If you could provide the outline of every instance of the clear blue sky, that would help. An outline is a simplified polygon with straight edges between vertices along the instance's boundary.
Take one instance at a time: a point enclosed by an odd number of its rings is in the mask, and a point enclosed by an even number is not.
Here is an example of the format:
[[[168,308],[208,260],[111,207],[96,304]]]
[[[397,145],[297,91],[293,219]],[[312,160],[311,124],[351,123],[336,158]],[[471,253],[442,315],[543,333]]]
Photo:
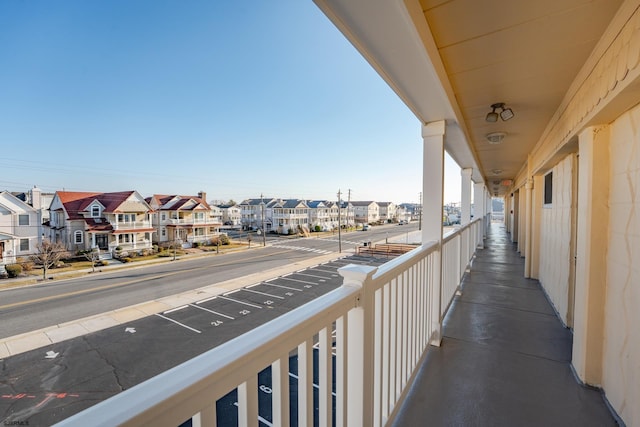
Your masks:
[[[419,122],[368,64],[310,0],[248,1],[63,1],[0,1],[0,190],[24,191],[35,185],[45,190],[108,191],[138,190],[144,197],[154,194],[194,194],[203,189],[210,199],[237,200],[263,195],[283,198],[334,199],[339,189],[354,200],[418,202],[422,183],[422,146]],[[454,162],[447,160],[445,202],[459,201],[460,174]]]

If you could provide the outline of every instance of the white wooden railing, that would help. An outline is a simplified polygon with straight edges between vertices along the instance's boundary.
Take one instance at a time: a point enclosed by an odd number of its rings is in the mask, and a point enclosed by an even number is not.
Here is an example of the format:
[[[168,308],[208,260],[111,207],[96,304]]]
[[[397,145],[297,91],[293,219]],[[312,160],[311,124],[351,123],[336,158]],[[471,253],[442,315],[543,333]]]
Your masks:
[[[59,426],[177,426],[190,418],[194,426],[217,426],[216,402],[231,391],[237,389],[238,425],[243,426],[258,426],[258,373],[270,366],[272,381],[270,386],[272,421],[273,426],[289,426],[291,408],[297,406],[297,425],[313,427],[316,416],[320,426],[332,425],[334,413],[336,426],[383,426],[393,419],[409,388],[430,344],[439,345],[443,317],[460,284],[460,280],[477,247],[482,241],[482,221],[478,219],[448,234],[443,241],[442,252],[437,242],[429,242],[379,267],[349,265],[338,270],[343,277],[343,286],[276,319],[92,407],[61,422]],[[298,359],[297,393],[289,393],[289,360],[292,355]],[[313,383],[315,350],[317,354],[318,385]],[[313,387],[317,388],[319,409],[316,414]],[[335,397],[331,388],[335,382]],[[298,400],[292,405],[291,398]]]
[[[122,221],[118,222],[113,221],[115,222],[111,222],[111,226],[112,226],[114,230],[130,230],[143,229],[147,229],[152,227],[150,221],[146,221],[126,222]]]

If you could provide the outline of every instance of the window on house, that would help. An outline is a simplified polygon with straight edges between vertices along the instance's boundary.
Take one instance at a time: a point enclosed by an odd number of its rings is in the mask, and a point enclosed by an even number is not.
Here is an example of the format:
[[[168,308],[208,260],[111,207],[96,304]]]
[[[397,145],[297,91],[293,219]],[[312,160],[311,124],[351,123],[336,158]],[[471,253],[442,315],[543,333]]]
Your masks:
[[[20,251],[25,252],[29,251],[30,247],[29,243],[29,239],[20,239]]]
[[[162,220],[166,220],[166,213],[162,213]]]
[[[78,230],[79,231],[75,231],[74,236],[74,243],[77,244],[82,244],[83,242],[83,235],[82,231]]]
[[[544,204],[547,205],[552,204],[553,182],[553,172],[551,171],[544,176]]]
[[[100,207],[98,206],[92,206],[91,216],[94,217],[99,217],[100,215]]]
[[[161,235],[162,237],[166,237],[166,230],[167,229],[163,228],[161,230]]]
[[[27,214],[22,214],[18,215],[18,225],[23,226],[28,226],[29,224],[29,215]]]

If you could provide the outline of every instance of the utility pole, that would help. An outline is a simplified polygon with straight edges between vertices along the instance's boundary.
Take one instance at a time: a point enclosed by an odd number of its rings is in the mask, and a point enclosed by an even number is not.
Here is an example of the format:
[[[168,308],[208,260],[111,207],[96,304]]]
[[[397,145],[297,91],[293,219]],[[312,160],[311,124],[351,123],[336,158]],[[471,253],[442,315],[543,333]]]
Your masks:
[[[339,253],[341,253],[341,192],[339,188],[337,195],[338,205],[338,228],[339,248]]]
[[[263,246],[266,246],[266,241],[265,222],[265,217],[264,219],[265,211],[265,207],[263,199],[263,195],[261,192],[261,198],[262,218],[262,232],[263,242]]]
[[[420,208],[419,215],[419,230],[421,230],[422,226],[422,192],[420,192],[419,195],[419,210]]]
[[[348,189],[348,196],[347,213],[346,215],[347,219],[347,224],[349,227],[349,209],[351,197],[351,189]]]

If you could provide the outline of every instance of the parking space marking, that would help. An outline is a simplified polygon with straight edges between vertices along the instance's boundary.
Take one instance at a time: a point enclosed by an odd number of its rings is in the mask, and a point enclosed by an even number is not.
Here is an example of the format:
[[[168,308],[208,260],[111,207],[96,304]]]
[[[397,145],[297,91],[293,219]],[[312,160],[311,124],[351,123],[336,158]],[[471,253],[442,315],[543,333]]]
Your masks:
[[[299,381],[299,377],[297,375],[290,372],[289,371],[289,376]],[[317,389],[319,389],[320,388],[318,384],[314,383],[312,383],[313,387]],[[333,394],[331,395],[336,396],[336,393],[334,392],[331,393]]]
[[[179,311],[188,307],[188,305],[182,305],[184,306],[177,307],[163,312],[163,314],[169,314],[176,311]]]
[[[193,331],[200,334],[202,332],[194,328],[188,326],[172,319],[168,317],[156,313],[155,315],[169,321],[179,325],[185,328]]]
[[[284,289],[300,292],[303,292],[303,290],[301,289],[289,287],[281,285],[274,284],[267,282],[265,282],[265,285],[267,285]]]
[[[199,304],[207,302],[213,300],[217,298],[217,296],[214,296],[207,298],[199,301],[195,303],[198,304]]]
[[[218,296],[218,298],[223,299],[240,304],[246,305],[249,306],[256,308],[262,309],[264,307],[257,305],[253,304],[238,300],[224,296]]]
[[[297,279],[295,279],[287,277],[288,275],[286,276],[282,276],[281,279],[297,282],[310,285],[318,285],[317,283],[313,282],[305,281]]]
[[[284,299],[286,298],[279,296],[275,295],[249,289],[244,289],[245,291],[254,293],[266,296],[276,298],[285,300]]]
[[[231,320],[235,320],[235,318],[218,312],[196,305],[197,303],[195,304],[191,304],[189,305],[193,307],[219,316],[224,317]]]
[[[327,276],[323,276],[310,274],[306,273],[299,273],[299,274],[304,276],[316,278],[321,280],[319,281],[324,281],[328,279]],[[339,277],[339,275],[337,274],[331,274],[331,277]]]

